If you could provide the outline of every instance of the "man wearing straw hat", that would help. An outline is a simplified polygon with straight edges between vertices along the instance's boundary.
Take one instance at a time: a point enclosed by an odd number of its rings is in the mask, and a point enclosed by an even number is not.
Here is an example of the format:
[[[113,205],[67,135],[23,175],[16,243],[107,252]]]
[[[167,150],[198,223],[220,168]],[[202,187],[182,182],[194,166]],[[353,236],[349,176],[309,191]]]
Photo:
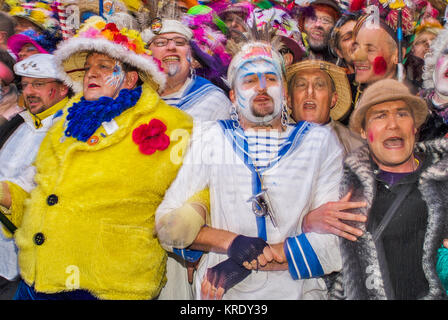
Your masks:
[[[341,68],[329,62],[317,60],[306,60],[290,66],[287,70],[288,91],[292,112],[291,116],[297,122],[302,121],[306,121],[328,126],[335,132],[344,148],[347,153],[361,146],[363,142],[360,136],[353,133],[340,123],[337,120],[345,116],[349,110],[351,105],[351,97],[350,86],[345,71]]]
[[[127,29],[119,29],[113,24],[106,24],[100,17],[88,20],[77,36],[63,43],[55,56],[65,82],[82,91],[69,101],[61,120],[54,124],[42,143],[35,162],[37,172],[35,179],[37,185],[30,193],[10,181],[1,182],[1,204],[10,209],[9,220],[18,227],[14,234],[17,246],[20,272],[23,279],[16,294],[16,299],[149,299],[157,297],[165,281],[166,254],[153,233],[155,209],[162,199],[164,192],[174,178],[181,161],[179,156],[172,162],[171,153],[183,148],[186,139],[179,139],[180,134],[187,137],[192,128],[192,119],[187,114],[166,104],[157,94],[157,89],[165,84],[165,76],[147,50],[138,33]]]
[[[346,74],[343,69],[325,61],[308,60],[295,64],[287,69],[288,94],[292,111],[291,116],[296,122],[307,121],[327,126],[336,134],[345,150],[345,155],[363,145],[364,141],[359,134],[353,132],[337,121],[347,113],[351,104],[350,90]],[[358,232],[350,227],[340,228],[341,223],[338,219],[356,219],[356,221],[364,221],[362,216],[350,214],[343,211],[362,206],[362,203],[352,203],[348,201],[350,194],[348,194],[338,201],[326,203],[309,212],[303,219],[302,228],[303,232],[328,232],[353,240],[357,238],[352,234]]]
[[[343,261],[343,271],[339,275],[345,297],[349,299],[442,299],[447,297],[438,274],[442,270],[446,271],[447,265],[437,261],[438,253],[442,255],[442,244],[448,233],[447,190],[448,140],[444,139],[434,140],[416,144],[416,132],[425,120],[428,110],[424,100],[413,95],[405,85],[393,79],[379,80],[367,88],[351,116],[350,129],[359,134],[367,141],[367,145],[350,154],[344,161],[344,175],[340,190],[342,195],[352,190],[351,201],[364,201],[368,206],[356,209],[359,214],[367,217],[367,223],[349,222],[350,225],[361,230],[363,234],[355,241],[341,239],[341,250]]]

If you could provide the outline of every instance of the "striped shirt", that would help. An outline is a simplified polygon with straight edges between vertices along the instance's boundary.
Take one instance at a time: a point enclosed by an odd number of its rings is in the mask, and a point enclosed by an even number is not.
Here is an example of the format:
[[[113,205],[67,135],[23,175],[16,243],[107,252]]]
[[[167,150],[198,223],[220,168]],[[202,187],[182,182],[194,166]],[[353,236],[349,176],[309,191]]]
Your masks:
[[[183,87],[178,91],[172,94],[160,97],[169,105],[174,106],[186,112],[196,119],[201,120],[212,120],[228,119],[230,116],[230,109],[232,104],[224,92],[224,91],[207,80],[200,77],[195,76],[192,78],[188,78]]]
[[[288,137],[292,130],[292,126],[288,126],[285,131],[269,130],[249,130],[245,131],[248,143],[249,154],[254,164],[259,171],[264,171],[271,163],[279,158],[279,151],[288,141]]]
[[[274,135],[253,134],[249,131],[245,132],[250,153],[258,156],[257,164],[261,167],[268,165],[277,155],[279,148],[286,143],[285,136],[293,143],[290,148],[282,157],[263,172],[263,182],[278,220],[278,228],[274,227],[270,219],[266,219],[267,243],[279,243],[298,236],[299,246],[292,254],[296,259],[290,263],[296,264],[299,271],[252,272],[247,278],[225,293],[224,299],[322,299],[326,297],[326,289],[324,281],[318,276],[340,270],[341,260],[337,236],[313,233],[302,234],[301,225],[303,217],[310,211],[329,201],[336,201],[339,197],[339,183],[342,176],[343,150],[335,135],[330,129],[323,126],[313,126],[298,144],[299,138],[289,134],[294,131],[295,126],[290,126],[285,132]],[[163,201],[156,211],[156,223],[165,215],[180,207],[197,192],[209,186],[211,218],[210,226],[253,237],[259,234],[250,200],[253,194],[253,174],[232,145],[225,130],[216,122],[204,122],[200,124],[195,122],[190,147],[176,178],[166,193]],[[228,258],[226,254],[211,252],[202,257],[198,268],[195,285],[196,292],[199,299],[201,283],[208,269]],[[302,271],[303,264],[308,273]]]

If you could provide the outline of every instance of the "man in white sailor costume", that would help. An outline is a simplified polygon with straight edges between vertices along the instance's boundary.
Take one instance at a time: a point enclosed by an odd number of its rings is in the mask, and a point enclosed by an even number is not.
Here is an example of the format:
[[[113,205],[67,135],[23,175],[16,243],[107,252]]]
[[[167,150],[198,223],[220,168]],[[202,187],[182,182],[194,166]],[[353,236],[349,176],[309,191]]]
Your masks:
[[[302,219],[310,211],[329,201],[339,200],[338,190],[342,172],[343,150],[337,138],[328,128],[304,122],[293,125],[288,123],[283,61],[277,51],[269,44],[260,40],[245,42],[230,64],[228,76],[232,88],[230,95],[233,105],[231,119],[214,122],[206,122],[194,127],[192,140],[181,169],[156,212],[156,230],[162,246],[167,250],[181,252],[187,259],[200,251],[208,252],[201,257],[194,281],[196,299],[327,299],[327,288],[321,276],[342,269],[337,236],[302,232]],[[193,195],[207,187],[210,191],[210,212],[201,204],[190,200]]]
[[[172,17],[157,18],[150,28],[145,29],[142,33],[143,40],[148,43],[148,47],[151,51],[154,58],[158,59],[167,77],[167,82],[164,90],[158,93],[167,104],[174,106],[186,112],[194,118],[202,120],[211,120],[228,119],[229,117],[231,103],[224,91],[205,78],[196,75],[192,66],[193,58],[193,54],[190,42],[193,36],[192,30],[182,22],[180,18],[178,20]],[[175,5],[173,1],[168,4],[168,7]]]

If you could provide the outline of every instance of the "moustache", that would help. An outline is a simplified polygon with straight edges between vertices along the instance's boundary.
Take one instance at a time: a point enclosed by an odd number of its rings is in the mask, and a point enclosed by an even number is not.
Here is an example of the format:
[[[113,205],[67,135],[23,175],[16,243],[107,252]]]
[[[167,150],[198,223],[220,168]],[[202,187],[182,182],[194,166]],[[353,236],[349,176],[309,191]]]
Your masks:
[[[325,34],[330,33],[328,32],[321,26],[316,26],[311,29],[315,31],[320,31],[324,33]]]
[[[265,93],[261,93],[254,96],[253,100],[260,99],[271,99],[272,101],[272,97],[266,92]]]
[[[25,99],[27,102],[40,102],[41,100],[41,98],[37,96],[26,96]]]

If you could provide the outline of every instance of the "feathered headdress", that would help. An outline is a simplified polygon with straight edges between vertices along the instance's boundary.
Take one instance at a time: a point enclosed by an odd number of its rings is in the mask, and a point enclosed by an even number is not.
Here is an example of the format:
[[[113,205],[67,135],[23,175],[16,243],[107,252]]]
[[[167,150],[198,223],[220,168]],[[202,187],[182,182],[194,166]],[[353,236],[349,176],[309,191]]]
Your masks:
[[[266,24],[261,27],[257,28],[255,21],[249,29],[241,35],[243,41],[236,41],[232,39],[228,41],[227,50],[233,57],[228,69],[227,80],[230,88],[233,86],[233,82],[237,71],[241,66],[247,62],[261,59],[271,62],[276,68],[280,74],[285,75],[286,73],[283,59],[279,51],[282,45],[280,38],[274,36],[275,29],[273,31],[269,24]]]
[[[156,35],[166,33],[175,32],[184,35],[189,40],[192,38],[193,34],[191,30],[181,22],[184,13],[180,9],[176,1],[168,0],[149,0],[146,4],[145,8],[139,12],[138,17],[140,23],[143,31],[142,33],[142,37],[144,41],[149,43]]]
[[[282,48],[276,48],[279,50],[285,48],[289,49],[293,54],[294,58],[294,62],[297,62],[305,55],[306,51],[305,47],[302,42],[301,35],[297,21],[292,17],[287,9],[281,6],[277,5],[267,9],[255,9],[253,16],[258,29],[259,28],[266,25],[273,29],[273,40],[278,38],[283,45]]]
[[[137,14],[137,18],[141,26],[141,29],[145,29],[149,28],[155,19],[160,19],[181,20],[183,13],[178,6],[177,1],[167,0],[146,0],[141,8]]]
[[[183,20],[190,29],[192,30],[193,34],[192,42],[198,45],[201,51],[211,56],[217,56],[222,62],[226,66],[230,63],[231,57],[226,51],[225,47],[227,40],[225,33],[227,29],[224,22],[218,18],[215,12],[209,7],[202,5],[197,5],[199,6],[192,7],[185,16]]]
[[[228,67],[231,60],[231,55],[226,50],[227,39],[225,35],[227,32],[227,27],[225,24],[210,7],[203,5],[198,5],[189,9],[188,14],[184,16],[183,22],[191,29],[194,35],[190,42],[194,58],[201,64],[201,68],[195,70],[197,75],[202,76],[210,81],[224,90],[229,89],[223,80],[226,76]]]

